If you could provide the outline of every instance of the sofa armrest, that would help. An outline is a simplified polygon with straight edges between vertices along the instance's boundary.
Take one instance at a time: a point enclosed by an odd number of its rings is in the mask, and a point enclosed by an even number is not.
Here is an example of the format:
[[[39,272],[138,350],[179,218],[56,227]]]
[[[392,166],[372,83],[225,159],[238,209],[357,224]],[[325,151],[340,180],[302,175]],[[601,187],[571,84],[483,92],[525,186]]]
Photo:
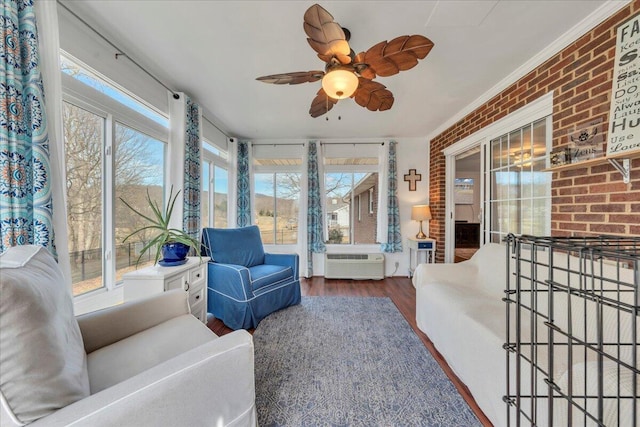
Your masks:
[[[143,299],[134,301],[81,315],[77,317],[83,339],[86,353],[90,353],[105,346],[109,345],[178,316],[189,313],[188,293],[180,289],[175,289]]]
[[[438,283],[449,284],[459,286],[475,286],[479,284],[478,270],[477,266],[469,260],[458,263],[434,264],[427,263],[418,265],[414,273],[412,280],[413,284],[417,288],[422,285],[433,283]]]
[[[253,294],[249,269],[240,265],[219,263],[210,261],[208,264],[208,288],[225,296],[238,301],[246,301],[252,298]]]
[[[265,264],[285,266],[292,268],[294,278],[298,279],[299,275],[299,256],[296,254],[277,254],[265,253]]]
[[[129,379],[81,400],[31,424],[35,427],[42,425],[106,426],[123,425],[148,426],[173,425],[245,426],[256,425],[253,341],[251,335],[243,330],[238,330],[182,354]]]

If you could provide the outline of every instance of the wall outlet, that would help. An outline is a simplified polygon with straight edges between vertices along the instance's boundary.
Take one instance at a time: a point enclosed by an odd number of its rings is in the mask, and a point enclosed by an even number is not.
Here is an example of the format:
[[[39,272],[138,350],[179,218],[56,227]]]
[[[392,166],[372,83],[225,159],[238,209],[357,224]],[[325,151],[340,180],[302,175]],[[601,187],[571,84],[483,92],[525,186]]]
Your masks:
[[[399,263],[397,260],[395,263],[395,267],[396,269],[399,268]]]

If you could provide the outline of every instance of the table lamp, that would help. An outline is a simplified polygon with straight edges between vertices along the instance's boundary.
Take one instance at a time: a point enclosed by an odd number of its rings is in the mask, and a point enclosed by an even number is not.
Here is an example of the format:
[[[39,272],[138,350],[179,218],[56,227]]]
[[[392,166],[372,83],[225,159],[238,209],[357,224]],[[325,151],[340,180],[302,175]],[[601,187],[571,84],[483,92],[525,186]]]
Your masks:
[[[417,239],[424,239],[427,237],[422,229],[422,221],[427,220],[427,221],[432,218],[430,209],[429,205],[416,205],[412,207],[411,219],[416,221],[420,221],[420,227],[419,232],[416,236]]]

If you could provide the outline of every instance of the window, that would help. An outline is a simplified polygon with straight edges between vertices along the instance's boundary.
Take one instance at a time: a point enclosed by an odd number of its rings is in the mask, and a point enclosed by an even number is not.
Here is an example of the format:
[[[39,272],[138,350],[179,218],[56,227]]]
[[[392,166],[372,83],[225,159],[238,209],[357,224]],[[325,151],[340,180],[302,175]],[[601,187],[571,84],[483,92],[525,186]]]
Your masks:
[[[372,184],[378,185],[378,173],[352,172],[327,172],[325,176],[325,182],[328,236],[327,243],[332,244],[376,244],[377,222],[375,212],[369,212],[375,215],[360,215],[359,200],[365,197],[371,197],[370,188]],[[351,206],[356,206],[356,212],[352,212]],[[368,203],[371,208],[371,202],[368,198]]]
[[[278,172],[274,173],[255,173],[255,205],[257,224],[260,229],[263,243],[268,244],[296,244],[298,240],[298,224],[300,197],[300,184],[301,174],[293,172]]]
[[[374,214],[374,205],[375,207],[374,198],[374,189],[373,187],[369,189],[369,214]]]
[[[257,144],[252,147],[253,176],[254,188],[253,209],[255,224],[260,228],[263,244],[284,245],[294,245],[298,243],[300,230],[298,226],[300,211],[300,199],[302,180],[302,161],[304,145],[300,144],[289,144],[263,145]]]
[[[67,57],[62,56],[64,97],[63,108],[63,126],[65,141],[65,158],[67,179],[68,245],[72,270],[73,295],[77,296],[101,288],[112,288],[125,272],[134,269],[139,253],[145,242],[145,235],[137,235],[123,244],[123,239],[134,230],[144,225],[144,220],[134,214],[120,201],[120,197],[141,211],[150,213],[145,200],[147,193],[162,206],[164,191],[164,169],[168,119]],[[143,263],[152,261],[146,258]]]
[[[327,244],[374,244],[378,241],[377,236],[377,191],[379,184],[379,155],[380,144],[326,144],[323,148],[325,174],[324,179],[326,202]]]
[[[489,165],[488,172],[489,194],[486,201],[490,220],[488,225],[491,242],[500,242],[508,233],[538,235],[549,235],[551,223],[551,172],[545,172],[547,148],[551,139],[551,120],[549,116],[493,139],[489,143]]]
[[[202,192],[202,212],[201,223],[203,227],[228,228],[228,184],[227,153],[217,148],[207,140],[203,141]],[[213,211],[213,215],[209,214]]]

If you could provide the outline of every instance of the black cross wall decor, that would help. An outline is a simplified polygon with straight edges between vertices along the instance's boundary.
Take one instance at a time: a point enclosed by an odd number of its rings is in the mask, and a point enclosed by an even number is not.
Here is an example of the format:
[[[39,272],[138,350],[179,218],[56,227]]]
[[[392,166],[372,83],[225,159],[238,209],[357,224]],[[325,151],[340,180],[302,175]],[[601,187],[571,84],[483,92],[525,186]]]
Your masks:
[[[408,174],[404,174],[404,181],[409,182],[409,191],[416,191],[416,183],[417,181],[421,181],[421,174],[417,174],[415,169],[410,169]]]

